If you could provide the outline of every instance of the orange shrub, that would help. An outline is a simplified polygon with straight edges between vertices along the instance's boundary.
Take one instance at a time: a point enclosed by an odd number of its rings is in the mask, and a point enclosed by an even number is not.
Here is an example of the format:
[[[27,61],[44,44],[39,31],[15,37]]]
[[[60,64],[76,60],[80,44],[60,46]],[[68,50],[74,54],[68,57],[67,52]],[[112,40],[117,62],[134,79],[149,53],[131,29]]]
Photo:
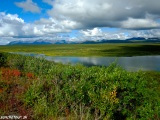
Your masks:
[[[7,80],[9,80],[13,78],[17,78],[21,76],[21,72],[19,70],[15,69],[11,70],[13,69],[7,68],[3,68],[2,67],[1,72],[2,79]]]
[[[27,73],[26,74],[27,78],[29,79],[33,79],[34,78],[34,74],[29,72]]]

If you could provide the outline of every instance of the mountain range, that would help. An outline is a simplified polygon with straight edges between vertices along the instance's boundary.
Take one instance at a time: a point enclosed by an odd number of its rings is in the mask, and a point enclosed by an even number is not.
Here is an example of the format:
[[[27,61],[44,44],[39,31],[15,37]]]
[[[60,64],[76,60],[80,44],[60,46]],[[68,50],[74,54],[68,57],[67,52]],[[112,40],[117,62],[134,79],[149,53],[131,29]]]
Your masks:
[[[118,40],[113,39],[115,40],[110,40],[104,39],[95,41],[91,40],[82,41],[80,42],[81,41],[76,41],[76,42],[64,40],[54,41],[45,40],[41,39],[33,41],[13,41],[6,45],[41,45],[45,44],[43,45],[48,44],[91,44],[106,43],[158,43],[160,42],[160,38],[148,38],[138,37],[134,37],[132,38],[131,38],[123,40],[120,40],[116,39]]]

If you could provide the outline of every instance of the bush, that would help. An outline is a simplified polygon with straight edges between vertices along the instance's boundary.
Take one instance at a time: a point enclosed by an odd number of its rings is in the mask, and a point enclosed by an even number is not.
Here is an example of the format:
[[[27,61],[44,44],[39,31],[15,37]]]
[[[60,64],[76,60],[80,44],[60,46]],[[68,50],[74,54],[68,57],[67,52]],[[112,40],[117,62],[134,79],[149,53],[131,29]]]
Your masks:
[[[33,73],[36,80],[33,80],[29,86],[27,91],[23,95],[23,101],[25,105],[32,108],[34,114],[33,116],[35,120],[40,118],[47,119],[56,119],[60,118],[75,119],[110,119],[118,120],[131,119],[158,119],[160,116],[160,103],[156,80],[152,79],[146,77],[145,73],[141,71],[135,72],[128,72],[118,66],[114,63],[107,67],[86,67],[79,64],[73,66],[71,65],[56,64],[52,62],[47,61],[43,59],[23,56],[17,55],[9,55],[7,63],[11,67],[15,67],[22,71],[29,73]]]
[[[0,67],[6,66],[7,62],[7,61],[6,58],[7,60],[7,55],[4,53],[0,53]]]

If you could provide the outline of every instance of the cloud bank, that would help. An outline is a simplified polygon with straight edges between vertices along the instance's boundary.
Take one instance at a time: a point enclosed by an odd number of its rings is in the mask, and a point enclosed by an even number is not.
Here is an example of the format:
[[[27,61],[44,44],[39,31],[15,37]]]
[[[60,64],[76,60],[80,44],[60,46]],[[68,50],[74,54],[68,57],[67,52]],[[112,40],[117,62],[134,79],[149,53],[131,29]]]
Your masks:
[[[61,20],[67,19],[68,20],[73,21],[82,25],[81,28],[85,28],[104,27],[114,27],[132,29],[147,29],[160,28],[160,24],[155,20],[159,20],[160,16],[160,9],[159,11],[160,5],[160,1],[158,0],[136,0],[132,1],[124,0],[95,0],[96,1],[90,0],[69,0],[71,1],[65,0],[55,0],[53,7],[51,10],[48,10],[48,14],[52,17]]]
[[[31,23],[26,23],[23,19],[19,17],[18,13],[16,14],[11,14],[3,12],[0,12],[0,44],[2,43],[2,39],[7,41],[3,42],[4,43],[10,42],[12,37],[14,41],[18,39],[17,38],[21,39],[26,40],[30,38],[33,40],[40,38],[55,40],[66,39],[71,41],[78,40],[87,40],[110,39],[125,39],[131,37],[160,37],[160,1],[158,0],[114,0],[54,0],[42,0],[42,2],[53,7],[47,11],[48,18],[42,18],[38,20]],[[38,2],[30,0],[19,2],[15,2],[15,6],[22,8],[26,12],[36,13],[41,14],[42,10],[39,6]],[[62,34],[66,34],[70,35],[75,30],[78,32],[74,36],[65,38]],[[113,28],[117,28],[117,31],[112,32],[103,30],[105,29]]]

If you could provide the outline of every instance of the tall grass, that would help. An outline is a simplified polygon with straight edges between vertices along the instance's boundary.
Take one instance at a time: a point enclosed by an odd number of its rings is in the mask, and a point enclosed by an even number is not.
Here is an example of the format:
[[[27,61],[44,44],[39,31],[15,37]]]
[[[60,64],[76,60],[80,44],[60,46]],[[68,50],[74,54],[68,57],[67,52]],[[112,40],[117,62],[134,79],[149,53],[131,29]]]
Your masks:
[[[94,119],[98,120],[103,119],[109,120],[114,119],[114,120],[135,119],[160,119],[160,96],[159,96],[157,80],[150,77],[146,77],[146,73],[141,71],[135,72],[128,72],[119,66],[114,63],[107,67],[86,67],[79,64],[75,65],[64,65],[60,63],[56,63],[47,61],[42,58],[37,58],[26,56],[11,54],[1,53],[1,70],[0,77],[1,81],[1,86],[2,91],[0,96],[1,108],[0,114],[2,115],[11,114],[9,108],[17,114],[26,114],[32,119],[69,119],[74,120],[81,119],[90,120]],[[12,75],[13,77],[7,79],[12,82],[6,87],[7,83],[6,82],[4,68],[13,71],[17,70],[21,73],[17,75],[19,76]],[[14,111],[13,106],[11,107],[12,102],[7,102],[4,100],[8,99],[10,100],[19,98],[15,103],[17,103],[17,110]],[[20,93],[13,93],[12,89],[17,89],[23,91]],[[15,96],[11,99],[11,94]],[[6,103],[9,104],[5,106]]]

